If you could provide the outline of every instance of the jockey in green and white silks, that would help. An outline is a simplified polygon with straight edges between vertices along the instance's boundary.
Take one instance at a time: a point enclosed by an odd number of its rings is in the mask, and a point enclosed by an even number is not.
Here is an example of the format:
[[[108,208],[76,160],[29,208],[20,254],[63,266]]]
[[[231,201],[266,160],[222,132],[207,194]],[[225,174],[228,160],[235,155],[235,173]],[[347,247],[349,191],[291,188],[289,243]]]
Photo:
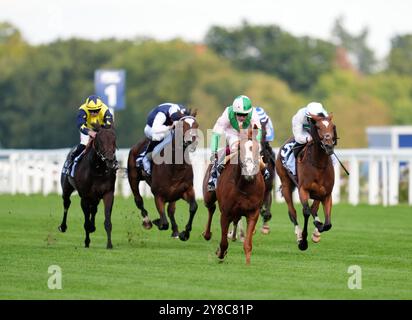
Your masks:
[[[218,158],[218,150],[220,137],[224,134],[226,138],[226,145],[230,147],[231,153],[237,150],[238,143],[240,140],[240,129],[247,129],[256,125],[259,131],[257,137],[259,143],[261,139],[261,126],[259,117],[256,111],[252,106],[251,100],[246,95],[240,95],[234,99],[233,104],[230,106],[226,107],[223,113],[216,122],[213,128],[211,147],[213,163],[208,183],[208,191],[215,191],[218,174],[219,159]]]

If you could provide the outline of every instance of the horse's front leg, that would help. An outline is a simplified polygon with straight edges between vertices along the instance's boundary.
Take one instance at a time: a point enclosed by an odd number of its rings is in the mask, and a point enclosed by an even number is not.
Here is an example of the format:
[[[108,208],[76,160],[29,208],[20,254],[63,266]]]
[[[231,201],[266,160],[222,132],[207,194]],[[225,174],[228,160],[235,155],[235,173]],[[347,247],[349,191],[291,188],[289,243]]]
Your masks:
[[[241,220],[237,221],[233,221],[232,226],[233,224],[233,227],[231,231],[229,231],[227,237],[233,241],[237,241],[237,232],[238,224],[239,224]]]
[[[263,224],[261,229],[261,233],[264,234],[269,234],[270,230],[269,222],[272,217],[270,210],[272,202],[272,187],[269,187],[271,188],[267,190],[265,195],[264,202],[260,211],[263,220]]]
[[[308,247],[307,237],[308,233],[307,228],[308,230],[308,221],[311,214],[311,210],[308,202],[309,200],[309,193],[305,190],[302,188],[299,189],[299,194],[300,200],[303,206],[304,224],[304,228],[302,232],[302,239],[298,244],[299,249],[303,251],[307,249]]]
[[[153,220],[153,222],[159,229],[160,230],[168,230],[169,226],[169,224],[165,214],[165,202],[163,198],[159,196],[155,196],[155,201],[156,207],[159,213],[160,219],[157,219]]]
[[[318,231],[321,232],[322,232],[330,230],[332,226],[331,221],[332,200],[332,196],[330,195],[325,198],[325,199],[322,203],[325,216],[325,222],[322,229]]]
[[[216,254],[221,263],[224,259],[227,253],[228,243],[227,233],[228,233],[229,226],[231,222],[224,212],[222,212],[221,215],[221,221],[220,219],[221,225],[221,238],[220,245],[216,253]]]
[[[81,205],[84,215],[84,229],[86,234],[85,241],[85,247],[88,249],[91,241],[89,235],[91,227],[90,214],[90,203],[86,200],[83,197],[81,200]]]
[[[175,218],[176,202],[171,202],[168,204],[167,213],[171,223],[172,229],[172,233],[171,237],[176,238],[180,237],[179,236],[178,227]]]
[[[248,265],[250,264],[252,248],[252,240],[254,232],[259,215],[259,210],[255,210],[257,211],[252,214],[247,216],[247,226],[246,237],[244,241],[244,250],[246,257],[246,264]]]
[[[111,239],[112,226],[111,219],[112,210],[114,199],[114,192],[112,191],[113,192],[108,192],[103,195],[104,208],[105,214],[104,226],[107,234],[107,249],[112,249],[113,247]]]
[[[207,207],[208,211],[208,218],[207,223],[205,227],[205,231],[203,232],[203,236],[205,240],[209,241],[211,238],[212,234],[211,229],[211,225],[214,213],[216,209],[216,204],[214,203],[212,204],[211,204]]]
[[[320,202],[319,200],[314,200],[311,206],[311,212],[312,216],[314,219],[314,223],[315,227],[314,231],[312,235],[312,241],[315,243],[319,243],[321,238],[319,230],[323,228],[323,224],[320,220],[317,213],[318,213]]]
[[[192,230],[192,225],[194,217],[198,208],[197,201],[196,203],[195,195],[193,187],[190,188],[190,189],[183,194],[183,198],[189,203],[189,219],[185,227],[185,230],[180,233],[179,235],[179,239],[183,241],[187,241],[189,239],[191,230]]]
[[[68,181],[68,180],[67,176],[65,176],[61,178],[62,182],[62,188],[63,194],[62,194],[64,210],[63,217],[61,224],[58,228],[58,230],[64,233],[67,229],[67,223],[66,225],[67,220],[67,216],[69,207],[70,207],[71,203],[70,197],[74,189]]]

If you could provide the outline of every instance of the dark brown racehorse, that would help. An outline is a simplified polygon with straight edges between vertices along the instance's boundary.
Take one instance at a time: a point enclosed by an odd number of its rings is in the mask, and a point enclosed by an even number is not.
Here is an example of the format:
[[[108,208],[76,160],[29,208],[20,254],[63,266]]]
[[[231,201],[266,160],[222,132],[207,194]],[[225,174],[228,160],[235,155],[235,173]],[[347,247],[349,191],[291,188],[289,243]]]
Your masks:
[[[62,173],[61,178],[61,183],[63,194],[64,213],[62,222],[58,229],[62,232],[65,232],[67,228],[67,213],[71,203],[70,196],[75,189],[81,198],[81,205],[84,215],[85,220],[84,227],[86,234],[85,243],[85,247],[89,248],[90,240],[89,234],[95,232],[95,217],[100,200],[103,199],[104,205],[105,217],[104,224],[107,235],[107,248],[112,249],[111,234],[112,228],[111,217],[114,195],[116,176],[115,162],[116,142],[116,136],[114,128],[95,125],[93,130],[97,131],[96,137],[92,140],[86,148],[82,159],[77,165],[75,169],[74,178],[68,175]]]
[[[145,181],[151,186],[151,190],[154,196],[156,207],[161,218],[153,220],[153,223],[158,226],[159,230],[166,230],[170,227],[165,214],[165,206],[168,202],[167,212],[172,226],[172,237],[185,241],[189,239],[193,220],[198,207],[195,197],[193,186],[193,169],[187,153],[195,151],[197,145],[198,125],[196,118],[196,111],[192,113],[188,110],[181,117],[174,129],[172,142],[161,151],[159,156],[166,158],[170,156],[167,162],[153,160],[152,173],[151,177],[144,176],[141,169],[136,166],[136,159],[143,149],[148,141],[147,138],[139,142],[130,149],[128,160],[128,178],[130,186],[134,196],[134,200],[137,207],[141,212],[143,219],[143,226],[147,229],[152,228],[152,223],[149,218],[139,191],[139,185],[140,181]],[[184,231],[179,233],[175,218],[176,200],[183,199],[189,203],[189,210],[190,214],[189,219]]]
[[[227,252],[228,244],[227,234],[230,223],[237,224],[241,217],[245,215],[247,222],[247,226],[246,237],[244,243],[244,249],[246,257],[246,264],[250,263],[252,247],[252,238],[259,215],[260,209],[263,202],[265,191],[265,185],[260,166],[259,143],[256,139],[256,135],[252,135],[252,131],[250,128],[247,133],[241,135],[238,151],[226,165],[219,178],[216,192],[209,192],[207,189],[207,182],[209,177],[210,165],[207,171],[203,183],[203,189],[204,201],[209,213],[208,221],[203,235],[206,240],[210,240],[211,236],[211,231],[210,231],[212,219],[216,206],[215,202],[218,201],[219,206],[221,213],[221,239],[220,246],[216,253],[219,259],[223,260]]]
[[[297,158],[297,174],[298,180],[297,184],[300,201],[303,205],[304,225],[303,231],[299,228],[296,212],[293,203],[292,195],[295,185],[288,171],[283,165],[279,155],[276,160],[276,171],[280,178],[281,182],[281,190],[288,206],[288,211],[290,219],[295,227],[299,250],[306,250],[308,246],[307,237],[308,232],[307,228],[309,217],[311,213],[314,219],[315,229],[312,238],[314,242],[319,242],[320,238],[320,232],[328,231],[331,227],[332,191],[334,184],[334,170],[331,158],[337,141],[336,128],[332,121],[332,116],[324,117],[312,115],[312,120],[310,124],[310,130],[313,141],[309,142],[299,154]],[[320,202],[322,203],[325,216],[325,222],[323,225],[317,215]],[[309,198],[314,200],[310,208],[309,204]],[[287,142],[291,142],[290,138]]]

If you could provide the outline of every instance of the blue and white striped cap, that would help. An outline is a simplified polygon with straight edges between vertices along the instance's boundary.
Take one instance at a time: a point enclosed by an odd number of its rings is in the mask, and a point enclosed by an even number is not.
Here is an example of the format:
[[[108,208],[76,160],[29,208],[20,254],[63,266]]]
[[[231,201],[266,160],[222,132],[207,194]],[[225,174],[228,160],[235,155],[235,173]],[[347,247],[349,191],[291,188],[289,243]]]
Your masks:
[[[268,120],[268,116],[264,110],[263,108],[259,107],[255,107],[257,113],[261,122],[266,122]]]

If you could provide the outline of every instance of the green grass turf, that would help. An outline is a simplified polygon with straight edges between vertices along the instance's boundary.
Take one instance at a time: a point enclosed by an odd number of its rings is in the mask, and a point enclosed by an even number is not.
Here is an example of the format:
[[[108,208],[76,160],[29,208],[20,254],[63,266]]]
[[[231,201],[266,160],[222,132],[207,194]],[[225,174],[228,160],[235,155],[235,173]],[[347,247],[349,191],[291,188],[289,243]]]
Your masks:
[[[67,233],[63,234],[57,230],[62,214],[62,202],[59,196],[13,196],[1,195],[0,203],[0,299],[252,299],[412,299],[411,239],[412,211],[410,207],[400,206],[395,207],[335,205],[332,214],[333,229],[323,234],[320,244],[315,244],[310,241],[308,251],[302,252],[297,248],[293,226],[290,222],[285,204],[274,204],[272,208],[271,233],[267,235],[256,233],[253,239],[252,264],[246,266],[241,242],[230,242],[226,262],[218,263],[215,252],[220,240],[219,211],[216,212],[212,226],[213,237],[208,243],[200,236],[206,222],[207,212],[200,201],[190,240],[185,242],[170,237],[171,231],[159,231],[155,226],[150,230],[143,230],[140,213],[135,207],[132,198],[116,197],[112,219],[113,225],[113,250],[106,250],[106,235],[103,225],[103,203],[100,204],[96,220],[97,231],[91,235],[90,249],[84,249],[83,215],[81,211],[78,196],[72,196],[72,205],[69,212]],[[48,290],[49,265],[59,265],[62,270],[62,290]],[[348,289],[348,268],[352,265],[360,265],[362,272],[362,289],[352,290]],[[180,230],[185,226],[188,216],[188,204],[179,200],[176,215]],[[158,217],[152,199],[146,199],[146,206],[152,220]],[[300,224],[303,220],[300,204],[298,208]],[[314,228],[311,219],[310,234]]]

